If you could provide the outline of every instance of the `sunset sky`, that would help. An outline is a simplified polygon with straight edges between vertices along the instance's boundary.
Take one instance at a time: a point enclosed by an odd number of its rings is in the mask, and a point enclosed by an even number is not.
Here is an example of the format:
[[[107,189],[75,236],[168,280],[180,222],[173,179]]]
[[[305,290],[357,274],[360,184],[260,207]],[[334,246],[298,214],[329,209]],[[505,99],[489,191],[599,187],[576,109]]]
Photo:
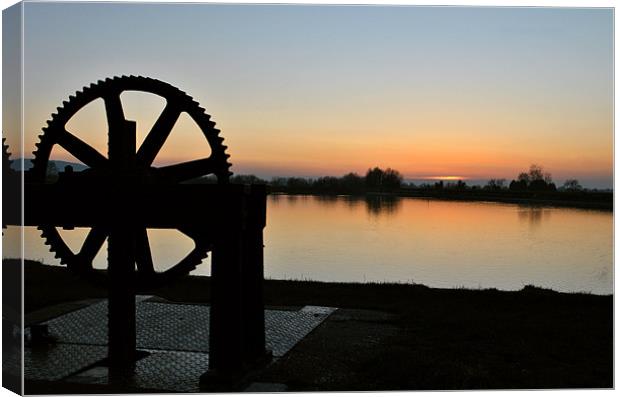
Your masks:
[[[393,167],[410,179],[440,176],[457,176],[471,179],[512,178],[535,162],[551,172],[556,184],[574,176],[586,187],[612,187],[613,165],[613,13],[611,9],[401,7],[166,4],[106,4],[26,3],[24,16],[25,152],[30,152],[45,121],[68,96],[89,83],[108,76],[133,74],[153,77],[171,83],[194,97],[211,114],[225,136],[235,173],[253,173],[263,177],[339,175],[352,171],[363,173],[370,166]],[[180,123],[173,133],[176,138],[158,160],[161,164],[202,157],[207,145],[188,121]],[[81,137],[105,153],[105,132],[93,127],[106,121],[94,105],[73,122]],[[146,131],[162,106],[154,98],[127,97],[128,118],[137,120],[140,131]]]

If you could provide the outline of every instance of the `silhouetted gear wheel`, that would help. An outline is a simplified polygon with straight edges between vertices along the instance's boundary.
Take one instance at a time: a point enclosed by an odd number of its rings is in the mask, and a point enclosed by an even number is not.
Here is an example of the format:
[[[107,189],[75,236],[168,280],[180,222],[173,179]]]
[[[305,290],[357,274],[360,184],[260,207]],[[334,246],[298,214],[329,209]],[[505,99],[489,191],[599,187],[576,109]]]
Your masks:
[[[20,195],[17,193],[20,186],[21,175],[11,167],[13,162],[10,158],[11,153],[8,150],[8,145],[6,145],[6,139],[2,137],[2,178],[3,200],[3,231],[6,227],[5,223],[8,215],[8,211],[20,211]]]
[[[10,174],[12,171],[11,166],[12,162],[10,159],[10,153],[8,150],[8,145],[6,145],[6,139],[2,137],[2,160],[3,172],[3,176]]]
[[[45,183],[50,154],[54,145],[58,145],[85,164],[88,169],[59,178],[65,182],[101,180],[104,184],[109,176],[113,178],[118,170],[113,170],[107,157],[65,129],[67,122],[86,105],[97,99],[103,99],[110,131],[125,121],[120,95],[125,91],[135,91],[155,94],[166,99],[166,105],[140,147],[136,151],[136,171],[138,183],[160,183],[177,184],[207,175],[214,175],[219,183],[228,183],[231,165],[220,132],[203,108],[187,94],[168,83],[140,76],[124,76],[111,78],[94,83],[69,97],[47,123],[34,154],[33,166],[26,176],[28,182]],[[146,229],[142,227],[134,230],[136,246],[136,263],[135,280],[138,287],[160,286],[176,277],[188,274],[206,257],[210,247],[194,230],[178,229],[194,241],[195,247],[184,259],[162,272],[156,272],[153,263]],[[93,268],[93,261],[110,233],[102,226],[94,226],[88,234],[79,252],[74,253],[63,240],[55,226],[41,225],[42,236],[61,263],[81,275],[97,283],[107,282],[106,274]],[[153,162],[172,130],[179,117],[184,111],[197,123],[212,150],[209,157],[162,167],[153,167]]]

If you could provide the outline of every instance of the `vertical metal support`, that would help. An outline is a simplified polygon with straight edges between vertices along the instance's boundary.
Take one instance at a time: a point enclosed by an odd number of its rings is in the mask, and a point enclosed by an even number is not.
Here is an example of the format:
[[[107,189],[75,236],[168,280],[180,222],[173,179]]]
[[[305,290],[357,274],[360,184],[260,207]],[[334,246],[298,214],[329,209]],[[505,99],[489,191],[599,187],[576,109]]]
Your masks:
[[[135,292],[132,286],[133,282],[135,261],[133,235],[127,225],[114,225],[108,239],[108,272],[110,284],[108,299],[108,357],[111,370],[125,370],[132,365],[135,357],[136,343],[135,298]]]
[[[119,217],[113,220],[108,241],[108,274],[109,278],[108,313],[108,358],[111,372],[125,371],[133,365],[136,352],[136,324],[134,280],[135,274],[135,239],[132,225],[126,223],[132,212],[132,204],[131,190],[136,162],[136,123],[131,121],[126,121],[109,132],[109,160],[113,168],[129,171],[111,184],[118,190],[115,202],[109,203],[119,210]]]
[[[270,353],[265,350],[265,327],[263,285],[264,275],[263,252],[263,229],[265,225],[266,209],[266,191],[264,185],[252,185],[247,204],[248,211],[246,225],[244,229],[243,248],[244,255],[242,273],[242,287],[243,295],[242,314],[244,321],[243,331],[244,355],[246,361],[253,364],[257,364],[261,361],[270,357]]]
[[[206,378],[216,378],[221,381],[227,379],[232,379],[240,374],[243,370],[243,361],[242,300],[241,272],[243,261],[243,243],[241,230],[235,225],[222,232],[214,246],[213,250],[211,280],[212,295],[211,300],[210,318],[209,371]]]
[[[227,228],[220,232],[213,249],[211,281],[210,348],[209,371],[201,377],[201,383],[212,388],[218,384],[234,384],[247,370],[268,360],[272,356],[265,348],[265,327],[263,289],[263,231],[266,215],[266,190],[264,186],[254,186],[247,188],[240,199],[238,207],[239,220],[231,220]]]

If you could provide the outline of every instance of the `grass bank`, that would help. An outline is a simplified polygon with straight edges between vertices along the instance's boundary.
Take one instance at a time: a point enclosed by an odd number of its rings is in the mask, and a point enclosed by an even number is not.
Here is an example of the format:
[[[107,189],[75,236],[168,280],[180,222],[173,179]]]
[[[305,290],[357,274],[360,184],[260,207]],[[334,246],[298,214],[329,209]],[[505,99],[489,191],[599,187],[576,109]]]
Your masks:
[[[285,383],[292,390],[376,390],[558,388],[613,387],[613,296],[561,293],[534,287],[527,287],[519,291],[439,289],[416,285],[390,284],[356,284],[266,280],[265,285],[265,302],[269,307],[317,305],[341,308],[290,353],[259,376],[259,381]],[[106,291],[89,286],[64,269],[26,261],[25,304],[27,312],[61,302],[106,296]],[[210,279],[206,277],[185,277],[173,285],[154,291],[140,291],[178,302],[209,302]],[[12,261],[4,261],[3,272],[14,270],[18,267]]]

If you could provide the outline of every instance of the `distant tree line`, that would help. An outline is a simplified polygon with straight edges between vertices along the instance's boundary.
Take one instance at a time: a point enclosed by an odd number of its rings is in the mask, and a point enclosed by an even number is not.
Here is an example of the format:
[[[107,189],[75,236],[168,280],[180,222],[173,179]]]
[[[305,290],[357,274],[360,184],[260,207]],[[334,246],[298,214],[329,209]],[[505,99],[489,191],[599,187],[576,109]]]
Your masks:
[[[414,184],[408,184],[404,187],[411,189],[428,190],[440,190],[444,189],[449,190],[478,190],[499,192],[503,191],[524,192],[554,192],[558,191],[575,192],[580,192],[587,191],[580,184],[577,179],[567,179],[562,186],[557,188],[550,173],[544,171],[543,167],[533,164],[528,171],[519,173],[516,179],[512,180],[507,186],[506,179],[502,178],[489,179],[487,183],[483,186],[475,185],[471,186],[460,180],[453,182],[438,181],[433,184],[422,184],[417,186]]]
[[[481,195],[492,193],[500,194],[505,196],[515,194],[520,196],[533,194],[561,192],[584,193],[591,191],[582,187],[577,179],[567,179],[563,185],[557,188],[550,173],[545,171],[542,166],[532,164],[528,171],[521,172],[508,184],[506,179],[502,178],[489,179],[485,185],[469,185],[462,180],[452,181],[438,181],[431,183],[424,183],[417,185],[413,183],[405,183],[400,172],[391,168],[384,169],[377,167],[369,168],[364,176],[351,172],[340,177],[326,176],[315,178],[291,177],[275,177],[270,180],[262,179],[254,175],[236,175],[230,178],[232,183],[245,184],[265,184],[271,186],[271,192],[319,194],[363,194],[367,193],[420,194],[430,192],[434,195],[452,192],[469,192]],[[204,183],[212,183],[216,181],[212,178],[203,178],[193,182]]]
[[[288,178],[280,177],[272,178],[269,182],[261,179],[253,175],[238,175],[231,178],[231,183],[239,183],[248,184],[263,183],[271,186],[272,191],[277,191],[295,193],[315,193],[338,194],[360,194],[370,192],[383,192],[394,193],[399,191],[403,183],[403,178],[399,171],[390,168],[382,169],[378,167],[374,167],[366,172],[366,176],[361,176],[356,173],[348,173],[341,177],[327,176],[315,178],[289,177]]]

